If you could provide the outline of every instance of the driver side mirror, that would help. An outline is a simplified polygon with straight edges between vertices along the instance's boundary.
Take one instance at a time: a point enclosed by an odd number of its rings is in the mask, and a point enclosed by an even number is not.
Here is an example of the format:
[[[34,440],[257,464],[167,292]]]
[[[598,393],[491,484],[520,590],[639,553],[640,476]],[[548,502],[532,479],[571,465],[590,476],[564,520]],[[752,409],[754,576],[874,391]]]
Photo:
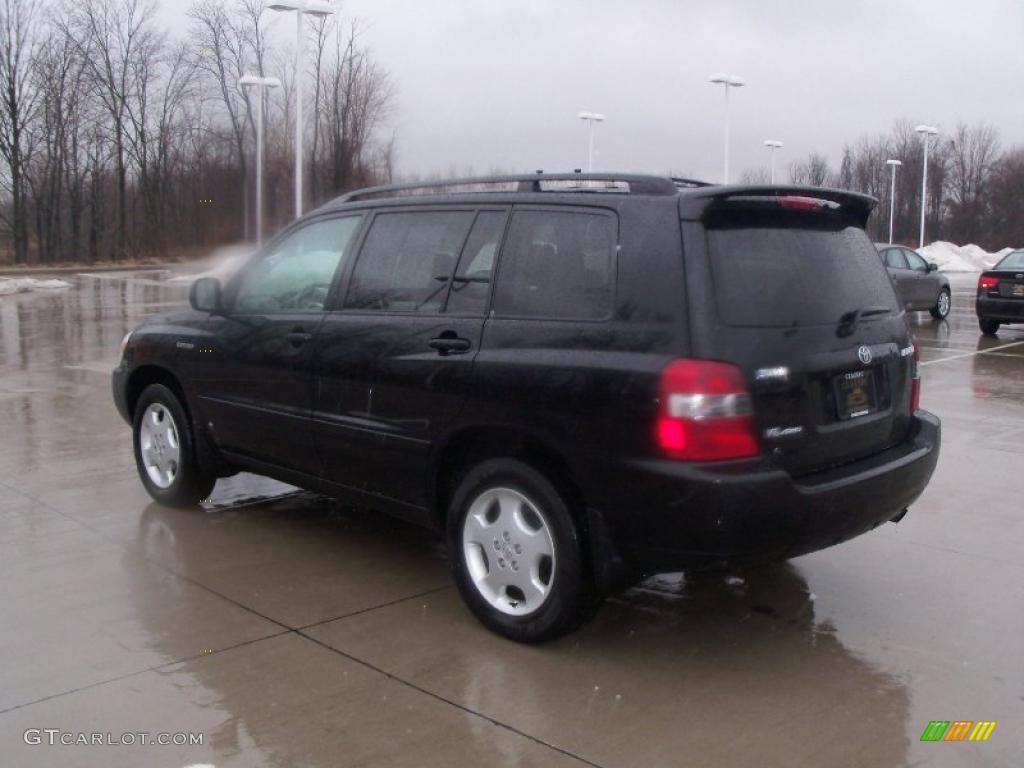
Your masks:
[[[193,282],[190,291],[190,304],[196,310],[216,314],[223,314],[221,283],[218,279],[210,277],[202,277]]]
[[[938,270],[939,268],[937,264],[933,262],[927,262],[927,272],[931,273]]]

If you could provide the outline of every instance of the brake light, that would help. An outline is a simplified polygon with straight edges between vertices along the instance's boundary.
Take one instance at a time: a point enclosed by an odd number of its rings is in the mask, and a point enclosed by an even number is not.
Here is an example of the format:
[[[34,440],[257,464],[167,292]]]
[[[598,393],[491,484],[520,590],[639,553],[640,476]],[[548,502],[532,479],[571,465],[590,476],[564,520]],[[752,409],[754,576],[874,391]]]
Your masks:
[[[997,289],[999,284],[999,278],[992,276],[983,275],[979,277],[977,289],[979,293],[993,291]]]
[[[911,414],[920,408],[921,381],[920,376],[920,349],[916,336],[913,340],[913,350],[911,398]]]
[[[713,461],[758,456],[759,450],[754,423],[752,402],[741,372],[733,365],[716,362],[684,359],[672,362],[662,371],[659,386],[660,405],[656,428],[656,440],[659,448],[669,458],[690,461]]]
[[[828,200],[803,196],[777,195],[777,201],[780,207],[787,210],[802,211],[818,211],[824,209],[834,210],[842,207],[838,203]]]

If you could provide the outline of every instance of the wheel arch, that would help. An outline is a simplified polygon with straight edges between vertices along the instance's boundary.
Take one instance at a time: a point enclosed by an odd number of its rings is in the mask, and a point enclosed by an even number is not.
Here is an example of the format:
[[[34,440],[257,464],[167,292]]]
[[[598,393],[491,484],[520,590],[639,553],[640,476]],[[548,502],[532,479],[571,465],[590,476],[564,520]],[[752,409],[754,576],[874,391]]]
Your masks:
[[[184,389],[176,375],[168,369],[162,366],[153,364],[145,364],[133,370],[127,379],[125,400],[130,418],[134,419],[135,412],[138,401],[143,391],[152,384],[162,384],[172,391],[190,419],[194,420]]]
[[[450,435],[435,453],[431,462],[427,481],[428,499],[433,521],[442,531],[446,523],[447,506],[462,475],[473,465],[490,458],[510,458],[522,460],[543,474],[568,498],[575,519],[585,534],[587,527],[586,502],[582,488],[569,461],[550,438],[528,429],[506,425],[480,425],[462,429]]]
[[[199,421],[199,417],[188,400],[185,389],[177,375],[168,368],[161,365],[148,363],[135,368],[128,377],[125,390],[126,395],[125,399],[131,423],[134,424],[136,406],[141,395],[149,385],[160,384],[167,387],[176,397],[188,420],[192,439],[200,466],[205,470],[223,476],[231,472],[218,452],[209,440],[208,433]]]

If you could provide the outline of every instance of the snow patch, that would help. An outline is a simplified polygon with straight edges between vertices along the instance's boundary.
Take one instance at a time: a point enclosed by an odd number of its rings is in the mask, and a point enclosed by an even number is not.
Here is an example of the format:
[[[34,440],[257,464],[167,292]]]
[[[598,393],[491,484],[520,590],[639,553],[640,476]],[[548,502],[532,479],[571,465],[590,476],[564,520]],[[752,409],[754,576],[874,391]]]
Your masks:
[[[942,272],[979,272],[991,267],[1014,249],[1008,247],[994,253],[988,252],[979,246],[972,244],[961,246],[945,241],[937,241],[917,250],[928,261],[936,263]]]
[[[13,278],[0,277],[0,296],[31,292],[38,290],[61,290],[73,287],[72,283],[59,279]]]

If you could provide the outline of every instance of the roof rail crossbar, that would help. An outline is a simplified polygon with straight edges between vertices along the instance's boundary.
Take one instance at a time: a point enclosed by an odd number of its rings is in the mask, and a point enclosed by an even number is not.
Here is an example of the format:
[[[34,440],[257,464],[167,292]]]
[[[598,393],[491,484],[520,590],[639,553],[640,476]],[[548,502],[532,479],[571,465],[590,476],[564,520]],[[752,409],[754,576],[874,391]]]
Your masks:
[[[544,192],[548,191],[571,192],[612,192],[653,195],[673,195],[678,193],[679,187],[673,180],[663,177],[632,174],[576,173],[539,174],[538,173],[462,178],[376,186],[352,191],[339,197],[335,202],[343,203],[383,196],[396,196],[420,194],[432,194],[496,192]]]

